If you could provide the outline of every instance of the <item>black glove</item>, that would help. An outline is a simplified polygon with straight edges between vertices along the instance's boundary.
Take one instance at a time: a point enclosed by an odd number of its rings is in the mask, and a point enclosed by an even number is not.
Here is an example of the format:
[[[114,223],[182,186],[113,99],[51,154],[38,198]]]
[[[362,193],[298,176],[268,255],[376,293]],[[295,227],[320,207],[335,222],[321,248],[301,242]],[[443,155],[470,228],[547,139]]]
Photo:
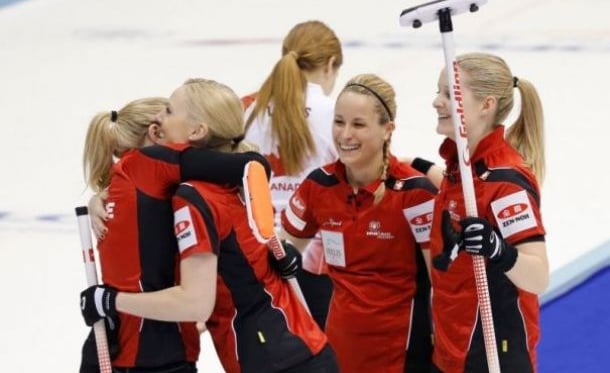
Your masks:
[[[81,365],[80,366],[79,373],[100,373],[100,371],[95,335],[92,329],[84,343],[82,349]],[[119,332],[120,321],[118,316],[114,317],[110,317],[104,318],[104,322],[105,326],[109,352],[111,360],[117,357],[120,351],[119,340],[118,336]]]
[[[489,258],[491,262],[498,265],[505,272],[509,271],[514,265],[517,259],[518,253],[517,249],[504,241],[502,237],[498,235],[491,224],[486,219],[478,217],[468,217],[460,220],[464,242],[465,250],[472,255],[481,255]]]
[[[457,257],[461,249],[462,241],[462,237],[461,233],[455,230],[452,224],[449,210],[443,210],[441,224],[443,243],[443,252],[433,258],[433,266],[437,269],[444,272],[448,269],[449,266]]]
[[[107,317],[113,317],[117,315],[117,312],[115,304],[117,293],[117,291],[113,288],[101,285],[95,285],[97,286],[92,286],[80,293],[81,305],[81,312],[87,326],[91,326],[100,319]]]
[[[411,167],[425,175],[427,175],[428,172],[433,165],[434,167],[434,163],[425,159],[417,157],[415,157],[412,161],[411,163]]]
[[[295,277],[301,267],[301,255],[295,247],[290,243],[286,241],[281,241],[282,246],[286,254],[282,259],[277,260],[273,255],[271,251],[269,253],[269,261],[271,266],[281,277],[285,279],[289,279]]]

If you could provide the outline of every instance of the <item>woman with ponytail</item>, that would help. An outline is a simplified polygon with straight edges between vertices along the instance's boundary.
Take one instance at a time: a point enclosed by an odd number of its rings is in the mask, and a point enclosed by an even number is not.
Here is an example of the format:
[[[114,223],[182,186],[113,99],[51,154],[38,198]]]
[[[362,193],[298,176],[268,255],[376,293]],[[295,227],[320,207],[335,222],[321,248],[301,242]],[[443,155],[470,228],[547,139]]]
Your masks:
[[[326,337],[299,301],[287,282],[272,270],[268,259],[269,251],[266,245],[259,243],[250,227],[246,208],[238,187],[225,185],[221,186],[197,180],[188,180],[177,188],[172,199],[175,223],[166,227],[178,243],[173,254],[178,256],[180,280],[176,286],[144,292],[132,291],[127,289],[93,286],[83,292],[85,298],[94,299],[96,293],[110,305],[102,314],[93,306],[83,313],[92,322],[103,318],[105,314],[126,314],[157,320],[168,322],[205,321],[225,371],[229,373],[265,372],[302,373],[338,373],[335,357]],[[190,79],[173,92],[167,105],[156,117],[157,130],[164,140],[173,143],[189,143],[195,147],[213,150],[228,155],[253,150],[254,146],[244,140],[243,110],[240,100],[230,88],[223,84],[207,79]]]
[[[466,217],[452,118],[450,95],[445,71],[441,72],[438,84],[438,94],[432,103],[438,114],[437,132],[447,137],[439,149],[447,164],[436,200],[430,245],[434,266],[431,277],[433,291],[432,312],[435,335],[434,372],[451,373],[475,373],[488,371],[471,255],[480,255],[486,259],[487,277],[501,372],[536,373],[536,347],[540,336],[538,296],[549,284],[549,269],[540,206],[540,186],[544,176],[544,149],[542,105],[535,88],[528,80],[514,76],[502,58],[487,53],[469,53],[457,57],[462,94],[463,113],[472,168],[478,217]],[[514,94],[517,90],[521,95],[520,112],[516,121],[506,131],[503,124],[514,106]],[[441,169],[417,158],[412,165],[426,166],[421,171],[439,174]]]
[[[257,160],[266,164],[264,158],[257,153],[229,154],[192,147],[187,138],[167,144],[166,137],[156,119],[158,113],[167,109],[169,100],[161,98],[146,98],[131,102],[121,109],[98,114],[91,121],[86,139],[83,159],[87,185],[96,192],[107,191],[104,216],[107,227],[101,226],[97,247],[99,252],[103,286],[93,287],[81,294],[81,307],[86,323],[90,326],[97,318],[97,309],[106,317],[113,336],[112,360],[113,372],[196,372],[195,363],[199,354],[199,334],[194,323],[161,322],[142,318],[132,312],[116,313],[114,295],[119,291],[133,293],[164,291],[174,286],[178,278],[176,270],[179,251],[174,233],[171,196],[181,181],[192,179],[206,180],[214,183],[240,185],[246,162]],[[91,334],[84,346],[80,372],[98,372],[94,338]],[[201,312],[189,318],[193,321],[205,318],[206,309],[200,306]],[[206,283],[204,273],[188,278],[195,282]],[[243,126],[236,135],[243,135]]]
[[[334,102],[329,96],[333,90],[338,73],[343,61],[342,47],[339,39],[327,25],[319,21],[307,21],[294,26],[283,40],[281,57],[257,93],[246,97],[243,101],[247,105],[245,114],[247,130],[245,138],[259,146],[261,152],[268,160],[273,168],[270,183],[278,230],[280,212],[285,208],[290,198],[298,186],[313,169],[336,160],[337,156],[330,136],[334,112]],[[297,278],[312,314],[320,327],[325,328],[332,287],[323,258],[323,252],[319,238],[314,239],[304,253],[302,260],[302,271],[298,271]],[[289,254],[299,256],[289,245]]]
[[[401,163],[391,154],[390,145],[395,126],[396,108],[395,93],[390,84],[372,73],[353,77],[341,91],[336,102],[332,132],[333,141],[340,159],[311,172],[298,188],[282,215],[283,236],[301,250],[317,232],[321,234],[325,256],[334,288],[326,328],[329,341],[336,351],[341,372],[381,372],[394,373],[429,372],[431,351],[430,326],[428,315],[429,283],[424,257],[428,248],[431,216],[436,189],[427,178],[406,164]]]

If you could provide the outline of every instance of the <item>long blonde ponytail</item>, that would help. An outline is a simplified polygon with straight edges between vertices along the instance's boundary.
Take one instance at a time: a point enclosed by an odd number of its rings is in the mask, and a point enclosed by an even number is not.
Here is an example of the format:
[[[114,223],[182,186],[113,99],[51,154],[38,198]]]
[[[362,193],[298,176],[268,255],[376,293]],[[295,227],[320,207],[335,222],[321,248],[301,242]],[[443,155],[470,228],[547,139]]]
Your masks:
[[[125,151],[143,146],[148,129],[153,122],[157,114],[167,106],[168,99],[157,97],[134,100],[117,112],[106,112],[98,113],[90,122],[85,141],[83,156],[83,167],[86,184],[95,192],[99,192],[108,187],[110,183],[111,171],[114,157],[119,158]]]

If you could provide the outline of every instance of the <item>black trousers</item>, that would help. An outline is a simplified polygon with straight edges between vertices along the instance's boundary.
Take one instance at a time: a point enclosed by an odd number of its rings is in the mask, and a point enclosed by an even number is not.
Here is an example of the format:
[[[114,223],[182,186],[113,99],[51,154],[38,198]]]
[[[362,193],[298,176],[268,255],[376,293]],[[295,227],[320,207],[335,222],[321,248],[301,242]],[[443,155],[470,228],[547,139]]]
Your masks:
[[[328,343],[319,354],[307,360],[298,366],[281,371],[281,373],[339,373],[339,369],[334,352]]]
[[[318,275],[309,272],[305,270],[300,270],[297,275],[297,279],[313,318],[321,329],[325,330],[326,321],[333,289],[332,282],[329,276],[324,274]]]
[[[430,361],[414,361],[414,359],[408,359],[405,365],[404,369],[404,373],[443,373],[437,370],[435,371]]]

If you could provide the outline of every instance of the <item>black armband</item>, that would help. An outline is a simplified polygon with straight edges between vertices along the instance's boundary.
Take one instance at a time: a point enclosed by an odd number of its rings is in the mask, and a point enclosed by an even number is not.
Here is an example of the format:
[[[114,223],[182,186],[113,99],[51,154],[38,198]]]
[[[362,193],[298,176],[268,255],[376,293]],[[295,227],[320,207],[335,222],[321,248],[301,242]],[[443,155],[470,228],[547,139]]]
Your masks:
[[[502,254],[499,258],[495,260],[491,260],[492,263],[505,273],[509,271],[513,268],[516,263],[518,256],[518,249],[508,243],[504,242],[504,246]]]
[[[245,165],[251,161],[256,161],[262,164],[269,178],[271,171],[270,166],[265,157],[256,152],[234,153],[225,153],[199,148],[189,148],[181,153],[179,161],[182,181],[193,180],[205,181],[217,184],[228,184],[236,186],[242,186]]]
[[[412,167],[416,170],[426,175],[431,167],[434,166],[434,163],[422,158],[417,157],[416,156],[411,163],[411,167]]]

